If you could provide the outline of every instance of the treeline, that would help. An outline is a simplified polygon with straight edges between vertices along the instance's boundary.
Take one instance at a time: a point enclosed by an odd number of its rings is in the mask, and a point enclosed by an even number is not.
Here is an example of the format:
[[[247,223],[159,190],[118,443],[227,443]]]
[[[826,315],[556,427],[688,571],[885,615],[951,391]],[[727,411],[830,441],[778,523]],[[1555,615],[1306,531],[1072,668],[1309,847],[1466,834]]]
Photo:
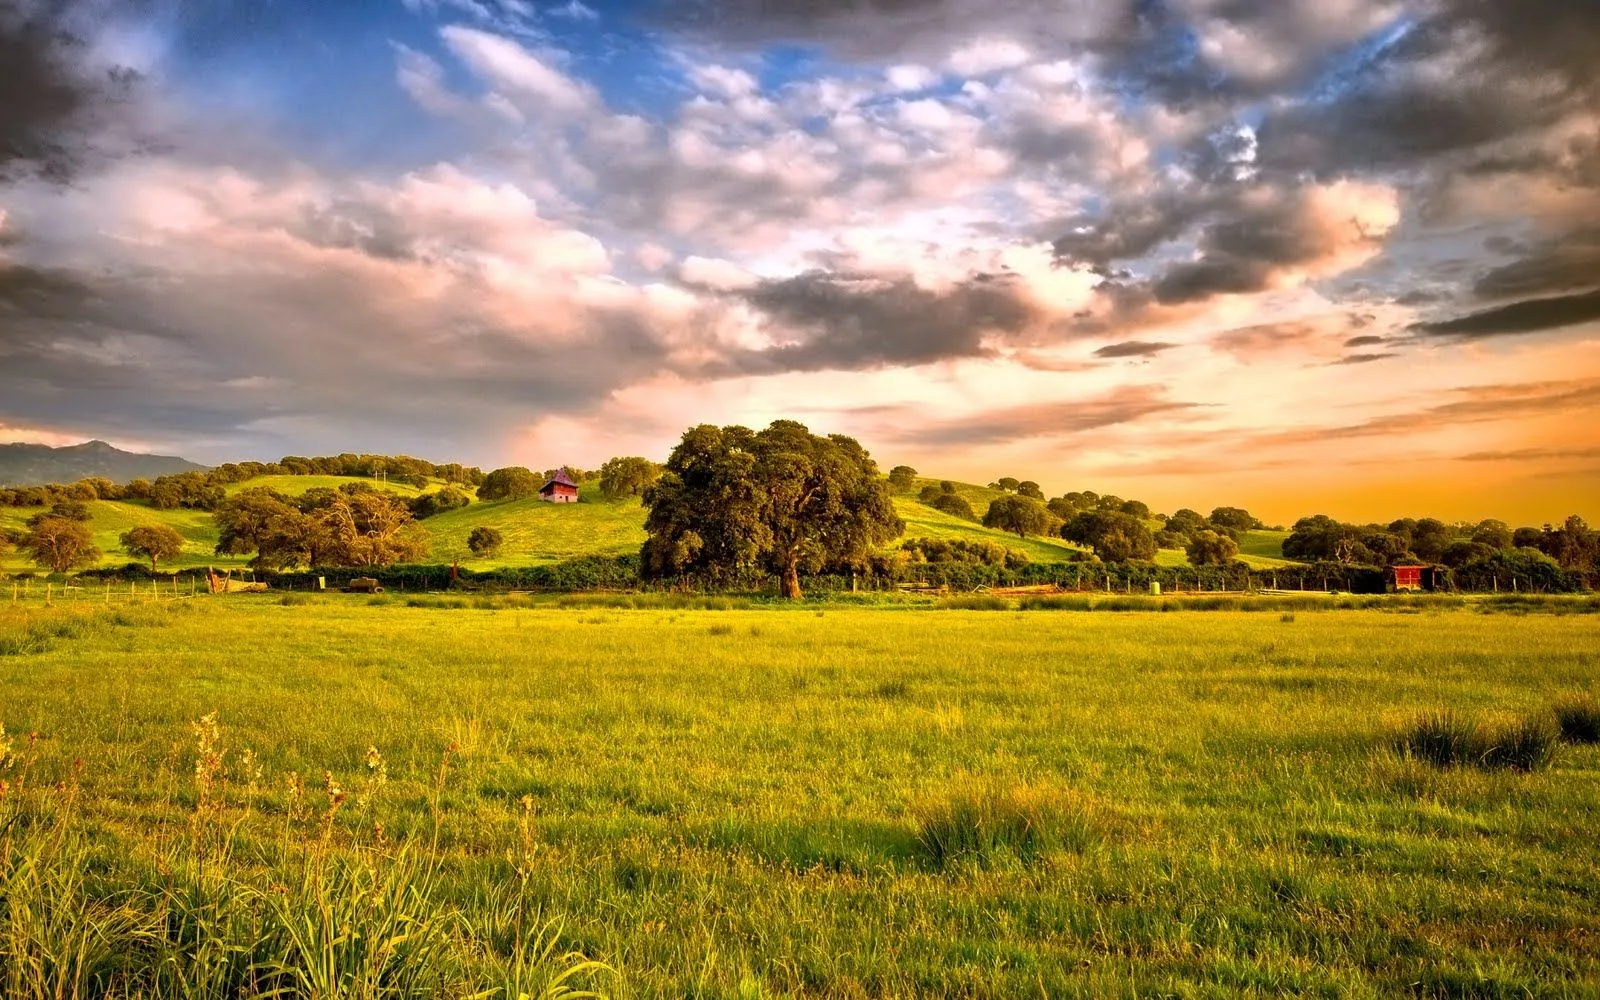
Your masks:
[[[1592,576],[1600,567],[1600,535],[1579,515],[1571,515],[1559,526],[1511,528],[1501,520],[1448,523],[1432,518],[1394,520],[1386,525],[1344,523],[1322,514],[1297,520],[1282,549],[1286,558],[1304,561],[1325,560],[1347,564],[1386,567],[1415,562],[1443,565],[1459,572],[1482,564],[1491,570],[1513,553],[1521,562],[1545,560],[1562,569]]]
[[[290,476],[383,477],[425,489],[434,480],[475,489],[485,480],[482,470],[457,463],[438,464],[407,456],[348,454],[312,458],[289,456],[273,463],[251,462],[227,463],[203,472],[190,472],[148,480],[139,478],[122,485],[99,476],[72,483],[24,487],[0,488],[0,506],[21,507],[49,507],[61,501],[128,500],[145,502],[158,509],[186,508],[213,511],[226,497],[227,486],[264,476]]]

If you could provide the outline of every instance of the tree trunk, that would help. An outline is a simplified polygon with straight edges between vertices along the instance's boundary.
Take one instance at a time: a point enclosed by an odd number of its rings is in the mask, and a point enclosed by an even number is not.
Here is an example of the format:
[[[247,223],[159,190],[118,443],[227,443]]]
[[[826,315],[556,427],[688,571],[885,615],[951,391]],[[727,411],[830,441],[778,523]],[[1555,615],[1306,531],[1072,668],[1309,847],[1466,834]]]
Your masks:
[[[798,554],[792,554],[787,557],[781,579],[781,596],[786,599],[796,600],[803,599],[803,595],[798,576]]]

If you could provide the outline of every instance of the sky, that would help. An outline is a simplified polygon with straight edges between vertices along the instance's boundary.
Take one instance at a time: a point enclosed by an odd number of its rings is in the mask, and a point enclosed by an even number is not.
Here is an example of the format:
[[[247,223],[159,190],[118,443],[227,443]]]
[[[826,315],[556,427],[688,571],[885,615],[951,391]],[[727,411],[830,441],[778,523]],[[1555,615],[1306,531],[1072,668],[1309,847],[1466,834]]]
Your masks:
[[[1005,476],[1144,499],[1159,510],[1236,504],[1283,523],[1315,511],[1360,520],[1426,515],[1539,523],[1600,508],[1600,0],[348,0],[0,0],[0,397],[0,439],[60,444],[95,438],[211,463],[364,450],[483,465],[594,466],[619,453],[663,458],[687,426],[799,419],[818,432],[855,435],[881,463],[978,483]]]

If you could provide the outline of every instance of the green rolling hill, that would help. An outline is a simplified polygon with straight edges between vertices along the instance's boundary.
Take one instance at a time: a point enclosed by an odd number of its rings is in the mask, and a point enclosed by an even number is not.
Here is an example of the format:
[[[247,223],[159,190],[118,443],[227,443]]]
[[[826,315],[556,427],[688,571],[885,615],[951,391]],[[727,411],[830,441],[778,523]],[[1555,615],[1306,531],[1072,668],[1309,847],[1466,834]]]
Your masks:
[[[474,503],[421,521],[433,539],[429,562],[445,563],[459,560],[465,568],[484,569],[541,565],[589,555],[612,556],[636,553],[645,539],[642,508],[639,499],[605,500],[593,484],[582,486],[579,504],[551,505],[536,498]],[[190,510],[158,510],[139,502],[97,501],[89,505],[96,542],[103,552],[100,566],[120,566],[134,560],[119,547],[119,536],[134,526],[164,524],[175,528],[186,540],[185,552],[169,568],[243,566],[245,558],[214,555],[217,533],[209,513]],[[923,479],[909,492],[894,497],[897,511],[906,524],[906,538],[925,537],[995,542],[1024,552],[1035,562],[1063,562],[1077,547],[1055,538],[1019,538],[932,509],[916,500],[916,491],[934,479]],[[249,488],[266,487],[290,495],[359,481],[409,498],[425,491],[406,483],[320,475],[260,477],[226,487],[230,495]],[[1280,556],[1284,532],[1249,531],[1241,541],[1241,559],[1261,569],[1289,563]],[[494,559],[472,556],[465,541],[472,529],[479,526],[495,528],[505,537],[504,547]],[[980,518],[1001,491],[957,482],[955,490],[967,500]],[[41,508],[0,508],[0,530],[19,529]],[[0,572],[19,572],[34,569],[19,552],[0,559]],[[1156,561],[1162,565],[1184,565],[1187,559],[1180,550],[1161,550]]]

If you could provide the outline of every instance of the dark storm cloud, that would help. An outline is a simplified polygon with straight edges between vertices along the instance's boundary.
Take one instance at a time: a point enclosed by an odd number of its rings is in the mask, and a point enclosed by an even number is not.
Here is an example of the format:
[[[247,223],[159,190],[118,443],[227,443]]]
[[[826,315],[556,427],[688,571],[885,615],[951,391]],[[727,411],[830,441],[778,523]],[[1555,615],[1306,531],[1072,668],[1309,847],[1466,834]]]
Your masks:
[[[1466,340],[1532,334],[1600,320],[1600,289],[1578,294],[1521,301],[1452,319],[1415,324],[1411,329],[1422,336]]]
[[[780,346],[731,354],[710,374],[764,374],[784,371],[857,370],[893,365],[917,365],[957,358],[989,355],[984,339],[991,334],[1020,334],[1039,319],[1033,307],[1023,298],[1013,278],[978,276],[946,290],[925,290],[907,276],[891,277],[818,270],[779,280],[768,280],[733,295],[761,313],[769,323],[769,330]]]
[[[1261,158],[1266,165],[1333,175],[1352,169],[1370,170],[1417,165],[1446,154],[1463,153],[1546,126],[1573,112],[1593,107],[1600,90],[1594,53],[1600,50],[1600,17],[1590,0],[1532,0],[1508,4],[1500,0],[1440,0],[1399,38],[1341,76],[1334,99],[1291,104],[1268,115],[1260,128]],[[1507,157],[1503,150],[1464,164],[1467,170],[1521,173],[1551,166],[1529,150]],[[1593,146],[1577,152],[1576,175],[1595,163]],[[1456,61],[1451,72],[1423,72],[1419,66]]]
[[[1198,404],[1169,400],[1164,390],[1156,387],[1130,387],[1095,398],[997,409],[944,422],[906,421],[898,428],[885,431],[882,436],[900,443],[928,446],[960,446],[991,445],[1032,438],[1062,437],[1140,421],[1148,417],[1191,409]]]
[[[1575,231],[1535,248],[1516,247],[1523,255],[1520,259],[1487,272],[1474,283],[1474,293],[1486,299],[1512,299],[1593,287],[1600,278],[1600,229],[1590,228]]]
[[[33,171],[58,182],[69,178],[104,151],[97,144],[96,135],[117,112],[135,78],[128,71],[88,69],[87,44],[78,30],[89,5],[69,0],[0,0],[0,176]]]
[[[1130,341],[1104,346],[1093,352],[1096,357],[1108,359],[1137,358],[1151,357],[1179,346],[1173,343],[1157,342]]]

